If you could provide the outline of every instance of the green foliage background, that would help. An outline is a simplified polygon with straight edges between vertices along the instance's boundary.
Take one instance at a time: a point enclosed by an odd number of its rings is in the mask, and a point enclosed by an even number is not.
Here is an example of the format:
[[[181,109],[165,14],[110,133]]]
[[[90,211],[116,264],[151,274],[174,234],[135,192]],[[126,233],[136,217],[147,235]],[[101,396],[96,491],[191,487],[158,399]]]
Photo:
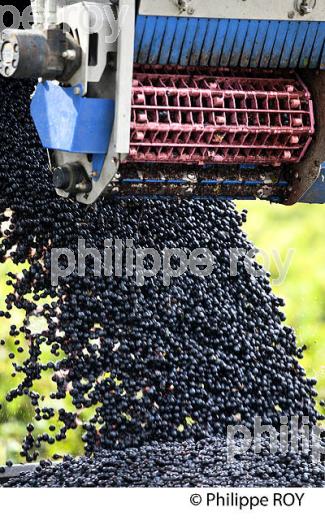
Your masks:
[[[272,255],[273,250],[277,250],[283,260],[291,248],[294,252],[287,277],[281,285],[274,285],[275,292],[287,301],[286,311],[288,324],[295,328],[299,343],[309,346],[303,362],[309,376],[315,377],[318,381],[317,388],[321,399],[325,399],[325,246],[325,207],[321,206],[298,205],[292,208],[254,202],[238,204],[239,209],[249,208],[248,222],[244,228],[255,245]],[[25,425],[32,417],[32,409],[24,398],[8,403],[4,399],[6,392],[17,383],[18,376],[14,381],[11,377],[12,369],[11,362],[8,358],[9,351],[16,353],[14,342],[8,337],[9,323],[0,317],[0,338],[7,338],[7,347],[0,346],[0,401],[3,405],[0,415],[0,464],[9,458],[19,462],[20,443],[26,432]],[[49,456],[56,452],[69,452],[75,455],[82,452],[82,445],[79,432],[69,433],[68,439],[58,447],[48,447],[46,451],[41,451],[41,456]],[[6,272],[11,270],[17,272],[17,268],[8,261],[0,266],[0,309],[4,309],[4,299],[10,288],[6,285],[7,279]],[[47,381],[40,381],[37,390],[48,395],[53,384],[49,377]],[[14,310],[12,321],[19,325],[23,318],[23,314]],[[276,265],[273,260],[270,269],[273,279],[277,278]],[[41,422],[38,426],[40,431],[49,427]],[[64,407],[69,407],[71,403],[67,402]]]
[[[274,292],[286,301],[287,324],[295,328],[299,345],[305,344],[308,348],[302,363],[310,377],[315,377],[318,381],[317,388],[320,400],[325,400],[325,234],[324,230],[325,206],[320,205],[298,204],[292,207],[273,205],[262,202],[247,202],[238,204],[239,209],[249,208],[248,221],[244,228],[256,247],[266,252],[272,257],[274,250],[278,253],[283,262],[292,249],[292,255],[289,270],[285,279],[279,286],[273,282],[279,277],[274,259],[270,266],[271,279],[273,283]],[[258,256],[262,263],[264,258]]]

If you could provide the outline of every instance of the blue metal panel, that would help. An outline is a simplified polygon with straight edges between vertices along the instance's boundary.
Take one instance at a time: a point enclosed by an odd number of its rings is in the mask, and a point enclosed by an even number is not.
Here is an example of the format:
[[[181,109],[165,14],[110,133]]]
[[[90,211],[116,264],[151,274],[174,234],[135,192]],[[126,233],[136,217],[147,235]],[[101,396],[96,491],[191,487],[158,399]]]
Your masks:
[[[159,54],[162,44],[163,38],[165,33],[167,22],[167,18],[163,17],[159,17],[156,24],[156,29],[153,37],[149,56],[149,61],[148,59],[149,64],[157,64],[159,59]]]
[[[240,65],[242,67],[248,67],[255,42],[257,31],[258,31],[259,23],[258,21],[249,21],[249,24],[245,40],[241,58]]]
[[[135,49],[135,61],[142,64],[153,63],[164,65],[170,64],[187,65],[246,67],[291,68],[325,68],[325,22],[275,21],[259,20],[199,19],[191,17],[153,17],[138,16],[136,26]]]
[[[319,58],[322,54],[322,49],[324,48],[325,34],[325,24],[318,24],[318,28],[315,40],[310,59],[310,68],[317,68],[319,63]]]
[[[308,191],[302,198],[300,202],[306,203],[325,204],[325,163],[323,163],[321,172],[318,178]]]
[[[98,181],[100,177],[101,172],[106,158],[106,154],[94,154],[93,157],[92,162],[92,166],[93,172],[97,173],[97,176],[94,176],[93,179],[94,181]]]
[[[174,41],[177,39],[178,22],[176,18],[170,17],[167,22],[166,29],[161,49],[159,62],[161,65],[165,65],[169,63],[169,59],[173,46]],[[183,36],[185,33],[185,28],[187,25],[187,19],[183,19],[184,32],[180,31],[179,37],[181,42],[183,41]],[[176,49],[176,41],[174,46],[173,53]],[[178,62],[172,61],[171,64],[178,64]],[[174,39],[176,33],[176,38]]]
[[[141,46],[138,58],[140,63],[148,63],[148,60],[151,46],[155,33],[158,17],[147,17],[145,27],[142,39]]]
[[[263,21],[259,23],[259,24],[252,53],[250,61],[250,67],[254,67],[255,68],[259,66],[262,50],[264,46],[265,40],[269,25],[269,21]]]
[[[230,66],[233,67],[237,67],[239,63],[246,38],[249,25],[249,21],[245,20],[240,20],[239,23],[234,45],[230,62]]]
[[[280,60],[280,68],[288,68],[289,66],[291,56],[293,48],[297,34],[299,26],[296,22],[289,22],[289,26],[282,53]]]
[[[309,24],[302,21],[299,25],[292,52],[289,64],[290,68],[297,68],[298,66],[300,57],[306,36]]]
[[[260,67],[264,68],[268,68],[269,64],[276,38],[279,27],[279,22],[270,22],[266,36],[261,58],[260,63]]]
[[[189,64],[189,62],[193,45],[198,24],[198,19],[189,19],[188,24],[184,40],[183,45],[182,51],[180,59],[180,65],[185,66]]]
[[[219,20],[209,20],[208,28],[203,45],[201,56],[200,64],[203,66],[208,66],[211,58],[212,50],[216,36],[218,28]]]
[[[325,43],[324,45],[321,58],[320,64],[320,68],[321,70],[325,70]]]
[[[74,95],[72,88],[63,88],[51,82],[39,83],[31,104],[31,112],[43,146],[46,148],[70,152],[106,154],[113,126],[115,105],[113,100],[87,98]]]
[[[305,40],[301,55],[300,57],[299,68],[308,68],[311,54],[315,40],[319,24],[317,22],[313,22],[309,24],[309,26]]]
[[[192,49],[190,61],[190,66],[198,66],[200,63],[200,59],[203,45],[204,41],[207,31],[209,20],[207,19],[199,19],[198,25]]]
[[[286,39],[289,27],[289,22],[283,22],[285,23],[280,23],[278,29],[271,57],[269,64],[270,68],[278,68],[279,64],[280,58],[282,54]]]
[[[146,22],[146,18],[141,16],[138,16],[136,21],[135,34],[135,61],[138,62],[139,60],[139,54],[144,31]]]
[[[220,59],[225,39],[228,29],[229,24],[229,20],[219,20],[219,23],[215,40],[210,61],[210,66],[219,66]]]
[[[226,35],[224,44],[220,61],[220,66],[222,67],[226,67],[230,64],[229,63],[234,45],[235,40],[239,24],[239,20],[230,20],[227,33]]]
[[[188,20],[185,18],[181,18],[183,19],[178,20],[177,26],[175,25],[174,33],[175,35],[170,43],[173,44],[172,47],[170,56],[169,63],[173,65],[178,65],[180,61],[180,57],[182,49],[184,39],[187,28]],[[163,59],[163,64],[168,64],[168,56],[167,60]]]

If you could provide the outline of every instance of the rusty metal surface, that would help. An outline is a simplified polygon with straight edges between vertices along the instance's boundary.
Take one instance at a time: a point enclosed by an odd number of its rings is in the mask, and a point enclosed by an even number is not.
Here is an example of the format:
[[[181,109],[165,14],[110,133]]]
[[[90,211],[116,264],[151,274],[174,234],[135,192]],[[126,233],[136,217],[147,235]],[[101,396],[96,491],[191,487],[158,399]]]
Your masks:
[[[299,201],[314,183],[319,176],[322,163],[325,162],[325,72],[305,72],[302,77],[312,94],[315,110],[315,124],[316,132],[312,144],[307,153],[303,161],[288,170],[288,174],[291,186],[291,190],[289,195],[285,202],[288,205],[292,205]]]

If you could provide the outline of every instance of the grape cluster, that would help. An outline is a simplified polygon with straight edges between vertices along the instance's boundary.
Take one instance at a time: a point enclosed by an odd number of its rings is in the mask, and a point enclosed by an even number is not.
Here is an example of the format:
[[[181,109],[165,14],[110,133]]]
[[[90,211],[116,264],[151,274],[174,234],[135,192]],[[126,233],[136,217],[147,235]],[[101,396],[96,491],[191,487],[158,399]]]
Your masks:
[[[29,462],[36,460],[43,443],[55,444],[66,438],[72,429],[82,429],[86,456],[97,450],[120,450],[108,457],[123,457],[121,450],[134,449],[135,460],[159,446],[141,448],[149,443],[188,442],[190,452],[197,449],[193,443],[202,439],[226,434],[227,426],[240,424],[252,429],[256,415],[260,417],[263,424],[279,427],[281,416],[308,416],[311,426],[322,418],[315,409],[316,381],[307,377],[298,360],[303,357],[303,350],[297,347],[294,331],[284,325],[283,301],[272,294],[268,276],[252,278],[241,261],[238,265],[238,275],[230,277],[231,248],[250,250],[252,246],[241,228],[247,213],[238,214],[232,203],[219,201],[180,201],[102,200],[89,207],[58,197],[53,189],[45,151],[41,147],[29,113],[29,100],[34,88],[32,82],[0,81],[0,117],[1,139],[0,174],[0,219],[4,235],[0,247],[0,261],[5,262],[10,257],[15,264],[25,264],[21,274],[9,273],[11,290],[0,316],[12,321],[12,310],[19,309],[26,313],[22,326],[11,325],[10,334],[14,340],[15,350],[10,352],[16,384],[5,398],[9,402],[22,397],[28,398],[35,411],[33,423],[27,425],[26,435],[22,443],[21,456]],[[135,248],[153,248],[160,252],[165,248],[180,248],[189,252],[199,248],[208,248],[213,254],[215,265],[212,276],[202,277],[189,273],[172,280],[170,286],[164,286],[162,272],[138,286],[135,276],[94,277],[93,260],[88,256],[85,276],[81,277],[75,272],[60,281],[56,288],[51,283],[51,251],[55,248],[68,248],[78,256],[78,239],[85,239],[87,247],[103,251],[105,239],[133,240]],[[50,379],[54,390],[47,396],[37,390],[37,382],[43,379]],[[63,463],[74,468],[101,464],[99,454],[97,459]],[[35,424],[45,420],[49,425],[42,434],[35,434]],[[166,444],[167,454],[181,449],[182,444]],[[73,408],[64,409],[63,399],[69,396]],[[53,427],[53,418],[59,419],[60,429]],[[292,483],[296,482],[298,466],[293,471]],[[285,477],[278,470],[279,483]],[[252,482],[258,478],[253,471]]]

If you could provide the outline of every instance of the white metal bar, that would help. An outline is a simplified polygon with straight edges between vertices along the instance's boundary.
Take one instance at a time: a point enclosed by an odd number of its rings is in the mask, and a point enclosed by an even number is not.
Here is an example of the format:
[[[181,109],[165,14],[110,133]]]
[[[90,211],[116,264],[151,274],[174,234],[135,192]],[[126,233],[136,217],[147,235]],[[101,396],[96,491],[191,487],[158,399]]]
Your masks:
[[[40,29],[40,30],[44,29],[45,21],[45,0],[31,0],[31,5],[33,13],[34,21],[33,27],[36,29]]]
[[[308,0],[308,4],[311,10],[308,14],[300,14],[299,9],[303,0],[199,0],[140,0],[139,14],[145,15],[162,16],[174,16],[206,18],[277,20],[318,21],[325,21],[325,0]]]
[[[119,154],[128,154],[130,145],[131,100],[133,72],[134,54],[135,22],[135,0],[120,0],[119,5],[119,16],[120,30],[117,47],[117,65],[116,88],[116,104],[114,130],[115,152]]]
[[[45,23],[47,28],[50,28],[55,26],[57,22],[57,1],[55,0],[46,0],[45,3]]]

